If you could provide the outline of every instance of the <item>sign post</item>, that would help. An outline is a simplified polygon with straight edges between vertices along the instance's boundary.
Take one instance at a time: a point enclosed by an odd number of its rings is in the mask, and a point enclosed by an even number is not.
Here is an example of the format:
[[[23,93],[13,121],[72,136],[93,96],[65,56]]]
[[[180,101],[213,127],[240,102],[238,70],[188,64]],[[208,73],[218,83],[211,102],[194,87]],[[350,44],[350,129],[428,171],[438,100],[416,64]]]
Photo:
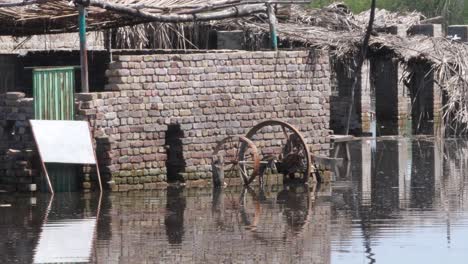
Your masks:
[[[97,173],[99,188],[102,192],[102,183],[95,151],[93,147],[89,124],[85,121],[42,120],[29,120],[32,131],[39,153],[43,170],[45,174],[50,192],[53,194],[54,192],[45,163],[80,164],[95,164]]]

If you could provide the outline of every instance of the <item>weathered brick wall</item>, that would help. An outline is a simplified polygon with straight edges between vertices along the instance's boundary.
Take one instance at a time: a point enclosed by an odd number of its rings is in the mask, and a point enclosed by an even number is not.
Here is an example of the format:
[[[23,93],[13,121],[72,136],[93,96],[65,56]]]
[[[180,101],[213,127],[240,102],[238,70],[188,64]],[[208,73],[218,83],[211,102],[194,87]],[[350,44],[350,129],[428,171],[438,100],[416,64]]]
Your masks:
[[[28,120],[34,117],[33,106],[33,102],[31,98],[25,98],[24,93],[10,92],[12,93],[0,94],[0,185],[4,185],[15,190],[25,190],[29,188],[29,184],[33,183],[33,175],[38,174],[33,168],[35,153],[34,141],[30,132]]]
[[[328,154],[330,77],[328,54],[323,52],[295,51],[279,52],[234,52],[230,53],[134,55],[117,56],[107,72],[109,83],[106,88],[109,92],[80,96],[82,118],[90,120],[96,136],[105,140],[104,157],[100,157],[104,174],[111,175],[119,190],[151,188],[158,182],[166,180],[166,168],[172,157],[167,157],[167,145],[172,148],[167,131],[177,130],[180,150],[176,155],[183,155],[181,163],[184,169],[178,172],[187,180],[210,179],[211,155],[216,142],[229,135],[245,135],[250,128],[261,121],[272,118],[284,120],[296,126],[305,136],[313,152]]]
[[[77,103],[76,119],[89,120],[96,143],[98,159],[105,183],[110,181],[112,189],[122,191],[130,189],[152,189],[167,181],[167,174],[172,174],[171,168],[176,167],[175,172],[186,180],[211,179],[211,156],[215,143],[227,136],[244,135],[252,127],[263,120],[275,118],[291,123],[302,132],[313,153],[328,154],[330,81],[328,54],[323,52],[295,51],[279,52],[245,52],[186,54],[128,55],[117,56],[107,72],[109,83],[105,92],[76,95]],[[9,132],[2,131],[0,153],[5,157],[8,149],[35,149],[26,120],[33,117],[33,100],[24,98],[24,94],[9,94],[1,103],[2,110],[0,118],[2,129],[7,130],[8,124],[14,124],[16,130],[13,141]],[[93,173],[92,168],[85,168],[84,188],[89,188]],[[0,178],[5,179],[5,172],[13,167],[5,164]]]

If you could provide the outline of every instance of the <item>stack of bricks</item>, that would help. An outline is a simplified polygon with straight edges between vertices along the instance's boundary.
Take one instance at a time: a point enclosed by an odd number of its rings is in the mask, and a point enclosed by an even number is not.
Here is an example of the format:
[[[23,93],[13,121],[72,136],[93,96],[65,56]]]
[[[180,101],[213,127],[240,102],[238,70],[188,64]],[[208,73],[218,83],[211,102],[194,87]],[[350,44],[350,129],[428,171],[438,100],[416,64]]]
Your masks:
[[[35,156],[35,153],[31,150],[22,151],[18,150],[10,150],[4,155],[0,156],[0,174],[3,176],[1,180],[2,184],[6,187],[5,189],[20,191],[34,191],[36,188],[34,184],[33,176],[38,175],[37,171],[33,169],[33,164]]]
[[[5,94],[0,95],[0,185],[8,186],[6,188],[22,191],[31,190],[31,184],[34,182],[32,176],[38,174],[33,169],[33,162],[35,154],[34,149],[34,141],[29,126],[28,120],[34,117],[33,108],[33,102],[31,98],[25,98],[25,93],[14,92],[10,92]]]
[[[329,154],[329,119],[330,73],[329,58],[327,52],[304,51],[244,52],[192,54],[123,55],[117,56],[107,72],[109,82],[105,89],[109,92],[79,96],[81,118],[89,120],[96,138],[106,138],[108,144],[98,156],[104,170],[116,185],[115,190],[142,189],[153,188],[158,183],[166,180],[168,137],[167,130],[174,126],[181,131],[180,139],[184,168],[181,173],[185,180],[210,179],[211,155],[216,142],[227,136],[243,135],[256,124],[267,119],[280,119],[294,125],[303,133],[313,153]]]
[[[168,127],[160,124],[158,132],[156,128],[145,125],[145,119],[140,119],[143,115],[147,116],[151,110],[146,110],[134,101],[148,101],[147,94],[136,92],[107,92],[87,94],[77,94],[78,106],[78,119],[89,121],[95,141],[97,154],[101,175],[105,182],[110,182],[111,189],[123,191],[133,189],[154,189],[161,182],[166,180],[164,137],[163,131]],[[93,176],[85,175],[85,182]],[[147,120],[151,123],[151,117]],[[130,96],[134,97],[130,101]],[[85,183],[85,187],[90,186]]]

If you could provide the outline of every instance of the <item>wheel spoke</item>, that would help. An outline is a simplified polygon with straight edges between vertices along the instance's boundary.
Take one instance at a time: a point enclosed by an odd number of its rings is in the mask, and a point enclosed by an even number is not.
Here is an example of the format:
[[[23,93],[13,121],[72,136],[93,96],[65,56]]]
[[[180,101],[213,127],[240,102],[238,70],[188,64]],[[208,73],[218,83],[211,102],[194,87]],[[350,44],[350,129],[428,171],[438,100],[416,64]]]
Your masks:
[[[226,177],[229,178],[231,178],[227,176],[233,176],[235,171],[236,164],[232,164],[230,168],[225,171],[227,171],[226,173]]]
[[[283,126],[281,126],[283,133],[286,139],[289,139],[289,136],[287,132],[285,127]]]
[[[256,145],[249,139],[241,136],[239,137],[228,137],[219,142],[215,150],[213,155],[215,155],[221,151],[225,153],[224,158],[223,167],[226,178],[235,177],[241,177],[244,183],[247,184],[252,181],[259,169],[259,157]]]

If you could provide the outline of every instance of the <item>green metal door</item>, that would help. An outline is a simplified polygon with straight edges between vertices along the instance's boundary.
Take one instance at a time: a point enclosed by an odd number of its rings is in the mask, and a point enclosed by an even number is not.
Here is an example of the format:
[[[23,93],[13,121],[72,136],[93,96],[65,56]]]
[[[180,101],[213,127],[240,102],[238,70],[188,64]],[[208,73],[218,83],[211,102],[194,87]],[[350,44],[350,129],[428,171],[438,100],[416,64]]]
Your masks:
[[[34,104],[35,110],[35,119],[40,120],[74,120],[74,67],[63,67],[61,68],[39,68],[33,69]]]
[[[33,79],[34,99],[35,119],[40,120],[74,120],[74,67],[62,67],[60,68],[37,68],[33,69]],[[46,166],[55,192],[65,192],[78,191],[80,183],[78,179],[77,166],[70,164],[62,164],[48,163]],[[47,192],[47,184],[43,177],[41,177],[40,189]]]

